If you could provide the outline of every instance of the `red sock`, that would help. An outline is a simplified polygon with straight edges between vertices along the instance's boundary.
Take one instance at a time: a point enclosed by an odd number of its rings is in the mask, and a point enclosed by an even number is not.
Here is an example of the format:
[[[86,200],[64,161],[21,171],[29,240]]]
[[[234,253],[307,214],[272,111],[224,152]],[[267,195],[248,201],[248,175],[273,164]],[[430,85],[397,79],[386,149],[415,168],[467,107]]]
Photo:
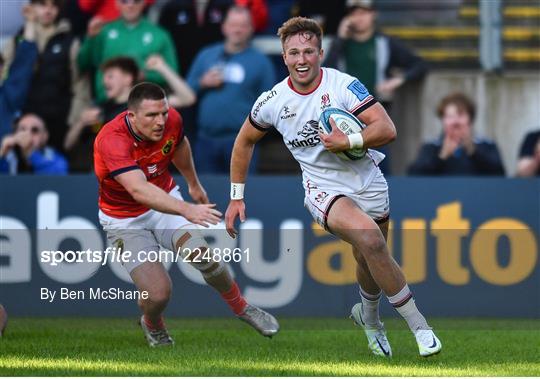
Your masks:
[[[230,290],[226,292],[220,294],[235,314],[238,315],[242,314],[247,304],[244,298],[241,293],[239,288],[236,282],[234,282]]]
[[[163,321],[163,317],[160,317],[158,322],[155,324],[148,320],[146,316],[144,316],[144,321],[147,327],[152,330],[156,330],[165,329],[165,326]]]

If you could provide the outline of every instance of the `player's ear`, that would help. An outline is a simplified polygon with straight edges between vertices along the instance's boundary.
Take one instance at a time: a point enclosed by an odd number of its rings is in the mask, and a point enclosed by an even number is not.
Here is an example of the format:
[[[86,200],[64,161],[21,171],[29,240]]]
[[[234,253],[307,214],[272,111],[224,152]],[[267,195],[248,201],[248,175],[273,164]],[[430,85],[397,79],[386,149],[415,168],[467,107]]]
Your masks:
[[[131,118],[131,120],[135,118],[135,113],[132,109],[128,109],[127,111],[127,115],[130,120]]]

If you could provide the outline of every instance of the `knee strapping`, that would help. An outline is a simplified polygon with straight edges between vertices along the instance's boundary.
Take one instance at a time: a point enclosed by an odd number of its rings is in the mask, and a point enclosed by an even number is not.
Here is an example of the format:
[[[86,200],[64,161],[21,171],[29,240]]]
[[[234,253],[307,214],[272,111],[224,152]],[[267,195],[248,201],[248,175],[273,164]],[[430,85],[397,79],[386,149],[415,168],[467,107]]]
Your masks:
[[[227,267],[225,263],[221,261],[216,261],[210,260],[209,265],[205,266],[205,268],[198,268],[196,267],[201,273],[204,278],[207,279],[215,277],[219,275],[225,271]]]
[[[173,238],[174,245],[182,258],[189,263],[196,269],[201,272],[202,276],[206,279],[220,275],[226,268],[225,263],[220,259],[219,261],[214,259],[214,255],[210,251],[207,243],[198,229],[193,225],[191,225],[189,230],[186,228],[179,229],[174,233]]]

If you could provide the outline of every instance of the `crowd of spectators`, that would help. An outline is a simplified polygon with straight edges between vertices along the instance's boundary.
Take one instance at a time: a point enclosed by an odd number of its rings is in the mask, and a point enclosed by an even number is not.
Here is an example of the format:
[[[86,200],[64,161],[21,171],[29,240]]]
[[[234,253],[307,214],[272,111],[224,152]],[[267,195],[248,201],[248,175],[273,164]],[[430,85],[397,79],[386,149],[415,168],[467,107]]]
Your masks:
[[[276,76],[275,63],[251,45],[253,35],[259,33],[275,34],[276,28],[289,17],[299,15],[315,18],[323,25],[325,32],[335,37],[326,55],[325,66],[338,68],[360,79],[374,96],[389,110],[396,90],[407,82],[422,80],[428,70],[427,63],[398,41],[377,31],[375,0],[343,0],[320,2],[296,0],[72,0],[31,0],[19,10],[22,22],[17,32],[3,41],[0,58],[0,173],[60,174],[91,171],[93,142],[101,127],[125,109],[130,88],[139,81],[151,81],[168,90],[170,106],[181,108],[189,135],[194,138],[195,161],[200,172],[226,173],[235,136],[256,97],[282,79]],[[422,146],[415,161],[409,167],[409,175],[506,175],[496,143],[478,137],[473,130],[476,111],[475,103],[462,93],[452,93],[442,99],[436,111],[442,125],[440,137]],[[519,152],[517,176],[540,176],[540,130],[527,135]],[[252,171],[256,170],[256,151]],[[390,172],[388,164],[382,170]]]

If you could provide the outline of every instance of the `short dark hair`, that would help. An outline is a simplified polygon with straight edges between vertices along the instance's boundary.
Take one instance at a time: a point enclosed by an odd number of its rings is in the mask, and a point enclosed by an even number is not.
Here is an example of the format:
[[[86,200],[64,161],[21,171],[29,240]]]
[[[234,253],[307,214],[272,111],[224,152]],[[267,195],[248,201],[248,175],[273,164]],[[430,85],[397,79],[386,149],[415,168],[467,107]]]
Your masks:
[[[136,82],[139,74],[139,69],[137,64],[135,60],[130,57],[123,56],[119,56],[108,60],[101,65],[101,71],[105,72],[108,69],[113,68],[117,68],[126,73],[131,75],[133,78],[133,82]]]
[[[298,34],[302,34],[302,36],[308,40],[314,37],[318,38],[318,46],[320,50],[322,47],[322,40],[323,32],[321,26],[314,20],[309,18],[301,17],[295,17],[286,21],[278,30],[277,34],[281,41],[282,47],[290,37]]]
[[[143,82],[134,86],[131,90],[128,99],[128,109],[132,110],[137,109],[140,104],[143,100],[161,100],[166,98],[165,91],[159,86],[153,83],[147,82]]]
[[[472,123],[474,121],[476,114],[476,107],[473,101],[468,97],[464,94],[460,92],[454,92],[444,97],[440,102],[437,108],[437,114],[439,118],[443,118],[445,110],[447,106],[452,104],[456,106],[460,111],[464,111],[468,114]]]

